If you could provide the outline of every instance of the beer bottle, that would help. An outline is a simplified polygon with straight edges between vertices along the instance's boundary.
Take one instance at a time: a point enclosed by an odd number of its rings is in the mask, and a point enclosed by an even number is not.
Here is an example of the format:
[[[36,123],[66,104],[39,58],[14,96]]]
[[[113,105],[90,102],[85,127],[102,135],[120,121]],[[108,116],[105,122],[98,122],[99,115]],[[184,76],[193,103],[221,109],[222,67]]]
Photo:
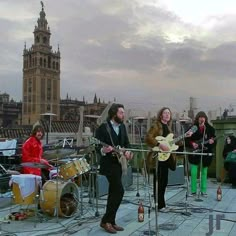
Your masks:
[[[144,220],[144,208],[141,201],[139,202],[138,213],[138,222],[143,222]]]
[[[219,186],[217,190],[217,200],[220,201],[222,200],[222,191],[220,185]]]

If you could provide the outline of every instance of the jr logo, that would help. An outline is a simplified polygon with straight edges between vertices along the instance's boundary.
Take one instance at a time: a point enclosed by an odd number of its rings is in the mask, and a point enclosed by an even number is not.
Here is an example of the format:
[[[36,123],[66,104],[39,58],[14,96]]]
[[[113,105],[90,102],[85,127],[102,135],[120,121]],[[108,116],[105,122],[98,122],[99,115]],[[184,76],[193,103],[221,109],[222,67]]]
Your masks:
[[[211,236],[213,233],[213,215],[209,215],[209,232],[205,234],[207,235],[205,236]],[[220,222],[223,218],[224,220],[224,214],[217,214],[216,217],[216,230],[220,230],[221,226],[220,228]]]

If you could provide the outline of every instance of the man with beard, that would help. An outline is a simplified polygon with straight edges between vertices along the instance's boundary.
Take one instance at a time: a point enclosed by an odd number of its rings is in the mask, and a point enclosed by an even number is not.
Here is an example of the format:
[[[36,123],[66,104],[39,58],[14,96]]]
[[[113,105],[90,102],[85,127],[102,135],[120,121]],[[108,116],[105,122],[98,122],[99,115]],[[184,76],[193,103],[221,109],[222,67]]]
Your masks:
[[[109,187],[108,194],[106,210],[105,214],[102,218],[100,225],[103,228],[109,233],[115,233],[118,231],[123,231],[124,229],[116,224],[115,220],[117,211],[121,203],[124,193],[124,191],[121,179],[122,175],[122,167],[119,159],[120,157],[119,153],[117,153],[117,146],[120,146],[121,148],[125,148],[129,147],[129,142],[125,125],[123,124],[124,120],[124,115],[125,113],[123,104],[113,104],[108,112],[108,117],[105,123],[101,124],[96,131],[96,138],[101,141],[104,145],[100,145],[98,149],[101,154],[100,165],[100,174],[105,175],[109,183]],[[121,149],[124,158],[128,160],[132,159],[132,153]]]

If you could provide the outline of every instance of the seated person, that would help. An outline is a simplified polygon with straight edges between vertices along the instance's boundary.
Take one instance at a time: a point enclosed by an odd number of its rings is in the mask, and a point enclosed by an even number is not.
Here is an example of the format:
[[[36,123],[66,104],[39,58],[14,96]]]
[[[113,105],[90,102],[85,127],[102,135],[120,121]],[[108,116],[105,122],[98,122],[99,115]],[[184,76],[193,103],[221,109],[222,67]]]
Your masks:
[[[22,150],[22,163],[28,162],[44,164],[46,166],[48,166],[48,168],[44,169],[36,168],[23,166],[22,169],[22,174],[32,174],[37,175],[42,177],[42,183],[45,183],[49,178],[49,172],[51,167],[52,167],[48,162],[47,160],[42,158],[43,150],[41,140],[42,139],[44,135],[44,131],[42,126],[40,125],[35,125],[32,130],[31,135],[25,142],[23,145]]]

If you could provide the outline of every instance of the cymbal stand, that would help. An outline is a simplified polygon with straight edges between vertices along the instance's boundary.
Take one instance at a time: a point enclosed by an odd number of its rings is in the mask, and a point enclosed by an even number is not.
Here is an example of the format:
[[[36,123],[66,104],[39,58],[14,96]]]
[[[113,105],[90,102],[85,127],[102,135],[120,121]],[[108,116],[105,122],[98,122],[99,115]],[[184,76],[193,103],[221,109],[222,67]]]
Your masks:
[[[38,206],[40,203],[40,194],[42,194],[42,200],[45,200],[43,199],[42,184],[42,180],[41,178],[41,182],[38,182],[36,177],[36,175],[34,179],[35,185],[35,200],[34,198],[35,204],[34,203],[35,207],[35,219],[34,228],[36,228],[37,219],[38,217],[40,224],[43,220],[41,219],[43,219],[43,215],[39,212]]]
[[[189,176],[188,163],[187,156],[185,152],[186,152],[186,150],[185,139],[183,143],[184,149],[184,161],[185,165],[184,168],[186,179],[186,187],[185,202],[185,212],[180,213],[187,216],[190,216],[191,214],[192,213],[188,211],[188,204],[189,188]],[[182,133],[184,136],[184,131],[183,126],[181,126]]]
[[[98,157],[95,149],[94,152],[94,153],[96,161],[96,165],[97,167],[95,169],[95,182],[96,196],[95,207],[96,205],[95,217],[101,216],[100,215],[98,209]]]
[[[97,167],[94,167],[94,160],[92,157],[91,159],[91,166],[92,168],[90,170],[89,176],[91,176],[90,178],[90,182],[88,183],[91,183],[89,190],[89,195],[92,196],[93,200],[93,201],[89,203],[93,203],[93,205],[92,205],[94,208],[94,198],[95,200],[95,205],[96,209],[95,213],[95,217],[98,217],[100,215],[98,209],[98,172]],[[93,151],[93,154],[95,157],[95,162],[97,165],[98,161],[97,155],[96,151]],[[96,200],[95,198],[96,195]]]
[[[59,165],[58,167],[59,161],[58,154],[56,154],[56,163],[57,167],[56,182],[56,205],[54,211],[54,216],[56,216],[56,221],[58,224],[59,220],[59,214],[60,200],[58,194],[59,196],[59,191],[57,190],[59,190],[58,186],[59,178]]]
[[[81,217],[83,214],[83,180],[82,175],[84,174],[82,174],[79,176],[80,180],[80,199],[81,199],[80,203],[80,207]]]
[[[89,199],[88,203],[93,205],[92,206],[93,208],[94,203],[95,202],[91,200],[93,199],[94,201],[94,181],[93,172],[93,168],[91,168],[89,172],[89,182],[88,189],[89,195]],[[90,158],[91,162],[90,168],[91,167],[93,167],[93,158]]]
[[[93,207],[93,203],[92,199],[94,195],[93,192],[94,192],[93,189],[94,184],[93,186],[93,182],[92,178],[93,180],[92,174],[93,174],[91,170],[89,173],[89,180],[88,191],[89,195],[88,193],[89,198],[88,203],[92,205]]]

